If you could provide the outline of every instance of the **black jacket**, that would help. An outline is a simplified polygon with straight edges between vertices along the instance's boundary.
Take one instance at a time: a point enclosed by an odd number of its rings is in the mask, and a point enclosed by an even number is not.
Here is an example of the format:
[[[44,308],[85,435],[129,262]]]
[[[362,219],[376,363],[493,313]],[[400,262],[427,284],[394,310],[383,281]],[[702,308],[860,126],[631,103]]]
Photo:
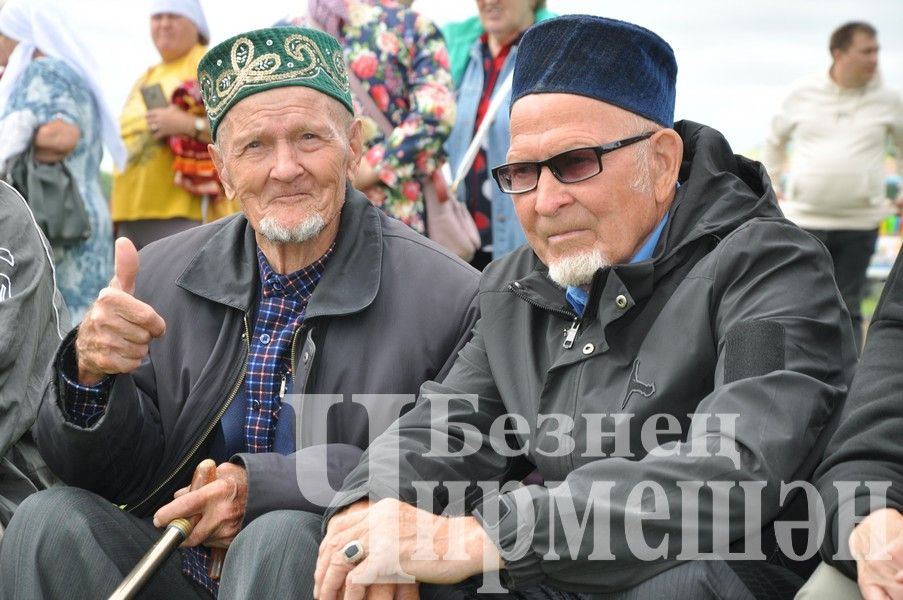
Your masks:
[[[835,554],[848,555],[849,549],[847,543],[854,523],[845,517],[840,523],[839,514],[863,516],[882,505],[886,494],[887,507],[903,512],[903,370],[899,364],[903,347],[903,260],[899,256],[885,285],[877,308],[872,318],[862,355],[837,431],[832,438],[816,474],[816,484],[824,502],[827,527],[821,550],[822,558],[853,578],[858,575],[855,560],[834,559]],[[874,499],[867,487],[857,487],[862,482],[869,482],[874,492]],[[854,483],[856,490],[840,492]]]
[[[333,255],[309,302],[304,323],[293,341],[294,392],[321,395],[302,399],[298,452],[288,456],[272,453],[238,455],[248,470],[247,522],[269,509],[317,509],[332,497],[327,482],[337,488],[370,440],[396,419],[403,403],[384,395],[414,396],[424,380],[443,377],[476,320],[477,272],[409,228],[388,217],[349,187]],[[248,338],[260,285],[254,232],[241,214],[151,244],[141,252],[136,296],[154,308],[168,324],[165,336],[151,343],[149,355],[134,373],[115,376],[104,417],[86,429],[67,422],[60,407],[66,388],[61,379],[61,359],[75,335],[65,339],[51,372],[36,431],[40,452],[64,482],[91,490],[144,516],[170,500],[174,491],[187,483],[196,464],[206,457],[215,428],[242,384],[247,365]]]
[[[780,482],[809,478],[820,457],[825,435],[842,404],[855,362],[850,323],[833,279],[830,259],[822,244],[782,217],[762,165],[733,154],[719,132],[685,121],[675,126],[684,141],[684,163],[668,222],[651,260],[600,270],[594,279],[585,315],[579,319],[528,246],[490,265],[480,285],[481,321],[444,382],[424,384],[421,394],[451,394],[448,422],[465,426],[442,427],[442,420],[430,417],[430,402],[422,402],[368,449],[360,467],[349,475],[340,505],[369,493],[377,498],[393,494],[391,483],[399,481],[401,497],[413,502],[412,481],[517,482],[535,467],[547,485],[523,485],[498,495],[468,495],[459,509],[470,509],[506,554],[507,574],[515,588],[544,582],[568,591],[605,592],[626,588],[676,564],[674,557],[693,548],[683,529],[685,522],[703,554],[745,537],[742,482],[762,482],[760,528],[781,513]],[[697,525],[682,519],[682,482],[735,483],[725,499],[732,506],[728,517],[713,517],[717,510],[710,496],[701,494]],[[652,508],[647,495],[634,496],[645,484],[659,486],[670,511],[664,518],[644,521],[645,543],[653,548],[664,541],[665,558],[644,558],[635,551],[642,538],[624,520]],[[443,447],[465,449],[466,456],[430,459],[422,455],[439,436]],[[506,439],[498,425],[502,415],[518,415],[523,421]],[[650,423],[672,431],[659,435],[657,443],[643,443],[643,425]],[[690,414],[738,415],[732,429],[729,417],[690,424]],[[606,540],[615,560],[599,560],[593,536]],[[527,448],[525,456],[507,457],[496,450],[502,445]],[[597,515],[609,514],[610,532],[599,534]],[[480,437],[462,435],[471,424]],[[577,332],[570,345],[565,342],[574,327]],[[439,509],[448,500],[438,491]],[[463,397],[476,395],[478,407]],[[518,536],[529,543],[517,548]]]

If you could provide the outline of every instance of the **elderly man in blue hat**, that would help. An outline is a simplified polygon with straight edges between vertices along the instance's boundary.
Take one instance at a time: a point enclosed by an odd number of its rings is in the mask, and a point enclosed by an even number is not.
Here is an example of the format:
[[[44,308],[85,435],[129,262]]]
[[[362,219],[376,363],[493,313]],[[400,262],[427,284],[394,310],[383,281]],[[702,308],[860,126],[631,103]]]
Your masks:
[[[370,446],[329,512],[315,571],[315,596],[321,600],[413,594],[415,585],[433,582],[467,598],[503,591],[516,598],[789,598],[803,581],[789,570],[765,559],[776,550],[794,553],[787,527],[771,526],[792,500],[815,500],[806,485],[844,399],[855,361],[852,334],[824,246],[782,217],[763,166],[733,153],[721,133],[690,121],[673,122],[677,64],[671,47],[655,33],[632,24],[598,17],[570,15],[540,23],[524,34],[514,72],[508,162],[492,169],[499,188],[511,195],[529,244],[487,267],[480,284],[481,319],[446,379],[422,386],[420,403]]]

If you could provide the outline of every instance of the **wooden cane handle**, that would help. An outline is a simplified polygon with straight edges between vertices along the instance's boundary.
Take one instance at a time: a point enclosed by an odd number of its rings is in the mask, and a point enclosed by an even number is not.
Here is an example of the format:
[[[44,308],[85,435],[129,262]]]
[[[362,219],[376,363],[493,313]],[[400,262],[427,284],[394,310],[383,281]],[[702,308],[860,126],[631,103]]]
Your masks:
[[[196,468],[193,474],[189,489],[189,491],[195,491],[216,479],[216,463],[211,459],[204,459]],[[184,533],[184,537],[187,538],[200,518],[199,514],[188,519],[188,527],[183,526],[177,527]],[[171,526],[180,519],[176,519],[168,524]]]
[[[193,475],[190,490],[193,491],[216,480],[216,465],[214,461],[210,459],[204,459],[197,467]],[[225,548],[210,548],[208,575],[214,580],[218,580],[221,575],[225,554]],[[193,524],[197,523],[198,517],[193,517]]]
[[[225,558],[226,550],[225,548],[216,547],[210,549],[208,573],[210,578],[216,581],[220,579]]]
[[[197,466],[193,474],[189,490],[191,491],[195,491],[212,482],[216,479],[216,463],[211,459],[204,459]]]

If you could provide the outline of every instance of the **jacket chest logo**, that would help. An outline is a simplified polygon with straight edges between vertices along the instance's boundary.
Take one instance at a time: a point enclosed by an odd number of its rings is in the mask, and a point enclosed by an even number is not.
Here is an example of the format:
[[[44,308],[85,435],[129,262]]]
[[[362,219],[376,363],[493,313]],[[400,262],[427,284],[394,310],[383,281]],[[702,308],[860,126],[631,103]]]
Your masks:
[[[635,392],[645,398],[650,398],[655,392],[655,387],[654,383],[646,383],[639,380],[639,372],[640,362],[638,358],[633,362],[633,366],[625,397],[622,403],[621,409],[625,408],[631,397]]]

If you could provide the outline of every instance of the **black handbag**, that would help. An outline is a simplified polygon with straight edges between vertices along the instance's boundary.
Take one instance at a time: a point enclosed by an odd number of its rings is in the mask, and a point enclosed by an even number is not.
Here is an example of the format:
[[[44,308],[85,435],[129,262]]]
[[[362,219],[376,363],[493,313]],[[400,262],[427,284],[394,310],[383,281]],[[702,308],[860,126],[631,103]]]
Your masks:
[[[70,171],[63,161],[52,163],[43,163],[35,160],[33,143],[27,150],[13,160],[9,173],[10,183],[21,193],[28,203],[37,222],[52,245],[61,246],[69,246],[83,242],[91,237],[91,226],[83,198]]]

